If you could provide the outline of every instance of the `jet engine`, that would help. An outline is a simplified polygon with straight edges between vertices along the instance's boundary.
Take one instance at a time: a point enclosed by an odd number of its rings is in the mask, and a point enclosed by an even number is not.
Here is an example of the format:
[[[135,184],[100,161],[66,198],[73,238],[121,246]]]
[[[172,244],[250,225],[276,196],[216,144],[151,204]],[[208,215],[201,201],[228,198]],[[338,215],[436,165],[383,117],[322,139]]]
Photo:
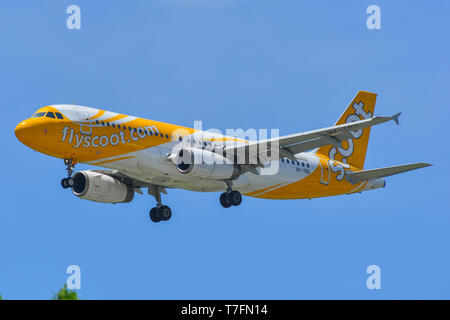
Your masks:
[[[235,179],[239,177],[240,173],[240,168],[232,163],[231,161],[220,155],[210,151],[193,148],[180,148],[182,149],[175,150],[169,157],[172,162],[176,165],[178,171],[187,175],[206,179],[219,180]]]
[[[134,195],[134,191],[133,187],[122,182],[108,175],[87,170],[89,171],[80,171],[74,174],[73,179],[74,183],[72,189],[73,194],[80,198],[98,202],[109,203],[126,203],[132,201]]]

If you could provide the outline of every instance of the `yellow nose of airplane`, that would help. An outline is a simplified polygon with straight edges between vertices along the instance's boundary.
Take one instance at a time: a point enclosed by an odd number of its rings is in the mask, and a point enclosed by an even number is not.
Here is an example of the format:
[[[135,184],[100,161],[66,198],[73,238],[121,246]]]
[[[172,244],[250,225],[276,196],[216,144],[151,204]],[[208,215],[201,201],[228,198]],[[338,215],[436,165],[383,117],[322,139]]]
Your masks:
[[[15,134],[19,141],[28,146],[31,144],[33,137],[33,127],[29,120],[24,120],[17,125],[15,129]]]

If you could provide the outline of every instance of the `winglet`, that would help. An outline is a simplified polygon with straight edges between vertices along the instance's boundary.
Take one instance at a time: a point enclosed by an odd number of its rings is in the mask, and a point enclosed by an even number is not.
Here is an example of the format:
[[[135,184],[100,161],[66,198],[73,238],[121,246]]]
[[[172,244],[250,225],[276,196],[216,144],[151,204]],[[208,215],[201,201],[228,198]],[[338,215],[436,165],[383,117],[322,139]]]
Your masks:
[[[401,111],[400,113],[398,113],[392,116],[392,118],[398,126],[399,124],[399,116],[401,115]]]

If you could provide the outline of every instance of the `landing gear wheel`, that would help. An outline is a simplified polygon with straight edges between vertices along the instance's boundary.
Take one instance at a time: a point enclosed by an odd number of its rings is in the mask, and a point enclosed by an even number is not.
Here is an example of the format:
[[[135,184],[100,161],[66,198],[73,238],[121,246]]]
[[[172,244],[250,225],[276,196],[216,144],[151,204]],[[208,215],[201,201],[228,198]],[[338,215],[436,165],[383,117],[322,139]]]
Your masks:
[[[149,214],[151,221],[156,223],[161,221],[161,219],[159,215],[158,209],[160,209],[157,207],[155,207],[150,210]]]
[[[151,221],[156,223],[162,221],[166,221],[170,219],[172,215],[171,209],[167,206],[163,206],[159,207],[155,207],[151,209],[149,214]]]
[[[239,191],[234,190],[229,192],[225,192],[220,195],[220,203],[224,208],[228,208],[232,206],[238,206],[240,205],[242,201],[242,197]]]
[[[234,190],[229,193],[228,198],[229,198],[232,205],[234,206],[238,206],[240,205],[242,201],[242,197],[239,191]]]
[[[161,219],[161,220],[166,221],[170,219],[172,215],[171,209],[167,206],[164,205],[159,208],[159,215]]]
[[[73,171],[75,164],[74,164],[72,159],[64,159],[64,164],[65,164],[68,175],[68,177],[61,180],[61,184],[64,189],[70,188],[73,187],[74,183],[74,181],[72,177]]]
[[[68,180],[70,179],[67,178],[63,178],[61,181],[61,186],[65,189],[69,188],[69,184]]]
[[[220,195],[220,204],[225,208],[229,208],[232,204],[230,200],[229,193],[225,192]]]
[[[167,206],[166,205],[162,205],[161,198],[161,192],[167,193],[166,192],[162,186],[154,185],[152,185],[148,187],[148,193],[154,196],[157,203],[157,206],[151,209],[149,213],[149,214],[151,221],[155,222],[166,221],[170,219],[172,215],[171,209]]]

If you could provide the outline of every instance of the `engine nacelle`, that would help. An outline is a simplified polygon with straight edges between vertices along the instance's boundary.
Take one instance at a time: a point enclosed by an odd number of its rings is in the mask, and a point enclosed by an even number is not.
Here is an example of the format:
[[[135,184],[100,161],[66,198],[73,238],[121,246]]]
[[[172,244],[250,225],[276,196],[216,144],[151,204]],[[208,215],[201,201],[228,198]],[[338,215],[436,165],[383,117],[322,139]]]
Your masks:
[[[80,198],[98,202],[109,203],[124,203],[132,201],[134,197],[134,188],[114,178],[104,174],[91,171],[80,171],[75,173],[73,177],[74,183],[72,189],[73,194]]]
[[[183,148],[176,150],[169,157],[176,166],[179,172],[188,175],[206,179],[219,180],[236,179],[240,174],[240,168],[234,165],[231,161],[220,155],[210,151],[192,148]]]

